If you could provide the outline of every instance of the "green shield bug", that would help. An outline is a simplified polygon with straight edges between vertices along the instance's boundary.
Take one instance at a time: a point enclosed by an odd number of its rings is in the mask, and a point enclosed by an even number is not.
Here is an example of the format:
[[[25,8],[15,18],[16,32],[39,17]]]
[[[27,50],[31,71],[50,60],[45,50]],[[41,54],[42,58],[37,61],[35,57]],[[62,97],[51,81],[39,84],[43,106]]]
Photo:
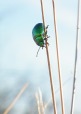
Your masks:
[[[41,46],[42,48],[46,46],[46,44],[45,40],[48,38],[47,31],[48,25],[46,28],[43,23],[39,23],[35,25],[32,31],[32,35],[35,42],[39,47],[40,45],[39,49],[40,49]],[[38,52],[37,53],[38,55]],[[39,50],[38,50],[38,51],[39,51]]]

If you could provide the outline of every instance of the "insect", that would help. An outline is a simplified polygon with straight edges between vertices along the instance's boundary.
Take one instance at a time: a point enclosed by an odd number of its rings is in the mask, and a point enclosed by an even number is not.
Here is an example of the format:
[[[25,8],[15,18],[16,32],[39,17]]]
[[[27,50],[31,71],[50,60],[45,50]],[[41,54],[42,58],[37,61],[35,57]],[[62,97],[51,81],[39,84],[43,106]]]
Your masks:
[[[46,28],[43,23],[39,23],[35,25],[32,31],[32,35],[35,42],[38,46],[40,46],[38,50],[37,54],[38,56],[39,49],[42,47],[43,50],[43,47],[46,47],[46,41],[44,40],[48,40],[46,39],[50,37],[47,35],[47,31],[48,25]],[[47,42],[47,44],[48,44],[48,43]]]

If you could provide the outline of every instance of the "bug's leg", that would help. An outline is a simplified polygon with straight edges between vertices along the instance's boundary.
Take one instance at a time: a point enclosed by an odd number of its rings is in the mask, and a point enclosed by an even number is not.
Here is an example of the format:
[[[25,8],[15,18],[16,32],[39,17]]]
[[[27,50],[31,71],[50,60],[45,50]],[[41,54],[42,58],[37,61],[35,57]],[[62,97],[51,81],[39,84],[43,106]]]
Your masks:
[[[51,37],[47,35],[47,39]]]
[[[48,24],[45,29],[48,29],[48,25],[49,26]]]
[[[44,39],[45,40],[47,40],[50,36],[47,35]]]
[[[44,38],[44,40],[47,40],[47,38]]]
[[[46,33],[44,32],[42,35],[42,37],[46,37]]]
[[[41,47],[40,46],[37,52],[36,57],[38,56],[38,53]]]

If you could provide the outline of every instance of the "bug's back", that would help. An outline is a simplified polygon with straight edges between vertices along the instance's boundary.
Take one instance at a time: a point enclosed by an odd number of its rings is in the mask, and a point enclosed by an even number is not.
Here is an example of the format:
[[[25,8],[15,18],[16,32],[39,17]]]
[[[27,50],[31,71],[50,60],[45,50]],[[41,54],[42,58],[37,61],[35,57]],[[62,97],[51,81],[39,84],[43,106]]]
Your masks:
[[[44,45],[44,37],[43,36],[45,27],[44,27],[43,23],[39,23],[37,24],[36,24],[32,31],[33,38],[37,45],[41,46],[42,48]]]
[[[43,24],[44,23],[40,23],[36,24],[32,31],[33,38],[34,37],[38,35],[43,34],[44,34],[44,28],[45,28]]]

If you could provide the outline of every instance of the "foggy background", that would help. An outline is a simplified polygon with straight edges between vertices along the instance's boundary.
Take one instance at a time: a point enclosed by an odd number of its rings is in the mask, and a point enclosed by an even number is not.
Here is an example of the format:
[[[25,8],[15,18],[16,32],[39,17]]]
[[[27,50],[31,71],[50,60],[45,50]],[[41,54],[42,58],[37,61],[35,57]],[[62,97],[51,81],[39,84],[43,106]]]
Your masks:
[[[53,109],[51,99],[51,93],[49,75],[47,61],[46,53],[45,49],[40,49],[38,56],[36,58],[36,54],[39,47],[36,45],[32,37],[32,30],[35,25],[36,24],[42,22],[41,8],[40,4],[40,0],[34,0],[36,1],[28,0],[0,0],[0,114],[3,114],[4,112],[8,107],[20,91],[24,84],[28,83],[28,87],[27,88],[11,110],[10,110],[9,114],[38,114],[37,103],[35,95],[39,88],[41,88],[40,89],[42,93],[44,104],[48,104],[46,111],[45,109],[46,114],[53,114]],[[56,2],[55,0],[56,12],[56,17],[58,37],[59,51],[60,60],[61,74],[62,79],[63,91],[64,105],[66,114],[70,114],[71,98],[72,92],[73,72],[74,68],[75,52],[76,35],[77,21],[77,10],[78,0],[67,0],[69,1],[62,0],[61,2],[57,0]],[[56,51],[55,38],[53,21],[52,2],[51,0],[43,0],[44,6],[45,19],[46,25],[49,25],[48,31],[48,35],[51,37],[48,39],[49,45],[49,50],[51,66],[54,85],[55,95],[58,114],[61,114],[60,98],[59,93],[59,86],[58,75],[57,62]],[[80,21],[79,26],[79,41],[78,52],[77,65],[76,82],[76,86],[74,104],[74,114],[81,114],[81,109],[80,105],[81,101],[81,44],[81,21]],[[80,20],[81,20],[81,13],[80,15]]]

